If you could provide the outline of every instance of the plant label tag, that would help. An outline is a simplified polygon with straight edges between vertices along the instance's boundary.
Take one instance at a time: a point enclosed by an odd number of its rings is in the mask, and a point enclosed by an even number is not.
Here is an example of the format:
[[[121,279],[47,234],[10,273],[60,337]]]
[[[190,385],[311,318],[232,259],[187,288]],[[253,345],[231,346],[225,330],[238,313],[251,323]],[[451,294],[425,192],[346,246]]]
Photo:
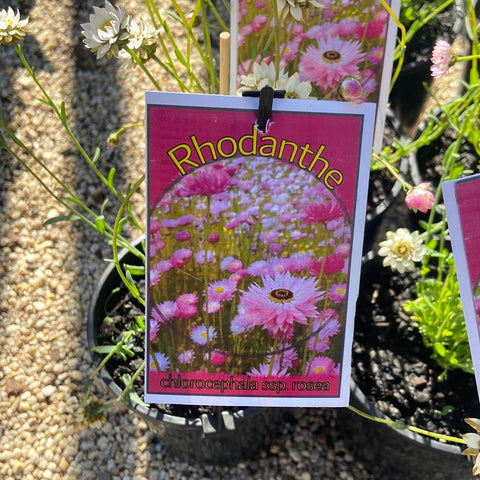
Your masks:
[[[359,0],[354,2],[341,0],[321,1],[286,2],[255,0],[231,0],[231,12],[230,93],[234,94],[239,89],[259,90],[266,82],[276,89],[286,89],[289,98],[303,98],[307,96],[320,100],[341,100],[359,103],[368,102],[377,103],[377,115],[374,140],[375,151],[381,150],[393,66],[397,29],[394,19],[379,0]],[[394,14],[399,14],[400,0],[387,0],[386,4]]]
[[[480,396],[480,252],[479,248],[480,242],[480,173],[463,178],[442,183],[442,188],[456,270],[470,347],[477,387]]]
[[[145,398],[148,403],[249,406],[344,406],[348,404],[353,323],[358,289],[375,112],[375,105],[273,98],[272,116],[265,133],[256,126],[259,98],[155,92],[147,92],[147,215],[146,250],[147,254],[146,365]]]

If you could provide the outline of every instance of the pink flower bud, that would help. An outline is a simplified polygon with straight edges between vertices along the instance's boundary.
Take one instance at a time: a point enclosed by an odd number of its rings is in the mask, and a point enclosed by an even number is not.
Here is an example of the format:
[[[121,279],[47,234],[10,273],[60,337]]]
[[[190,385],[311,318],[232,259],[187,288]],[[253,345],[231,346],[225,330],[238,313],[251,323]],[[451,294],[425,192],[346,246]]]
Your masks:
[[[431,209],[434,202],[434,196],[430,188],[429,183],[423,182],[417,186],[410,189],[407,193],[405,201],[408,207],[416,213],[418,209],[421,213],[425,213]]]
[[[224,353],[214,351],[214,352],[211,353],[211,358],[210,358],[212,365],[216,366],[220,366],[224,365],[226,360],[228,359],[228,355]]]
[[[358,79],[354,77],[345,77],[341,82],[339,86],[338,94],[341,99],[347,101],[353,101],[361,99],[363,94],[362,85]]]
[[[208,241],[211,243],[217,243],[219,240],[219,235],[217,233],[213,233],[208,235]]]

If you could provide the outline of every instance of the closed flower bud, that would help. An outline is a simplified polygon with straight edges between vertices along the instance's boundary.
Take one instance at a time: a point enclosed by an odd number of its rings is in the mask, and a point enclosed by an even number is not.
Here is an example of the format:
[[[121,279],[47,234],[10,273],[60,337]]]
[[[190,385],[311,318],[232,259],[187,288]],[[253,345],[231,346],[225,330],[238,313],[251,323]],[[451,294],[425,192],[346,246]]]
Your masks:
[[[423,213],[427,212],[431,209],[434,202],[434,196],[432,192],[428,183],[424,182],[415,187],[411,188],[407,193],[405,201],[408,207],[416,213],[418,210]]]

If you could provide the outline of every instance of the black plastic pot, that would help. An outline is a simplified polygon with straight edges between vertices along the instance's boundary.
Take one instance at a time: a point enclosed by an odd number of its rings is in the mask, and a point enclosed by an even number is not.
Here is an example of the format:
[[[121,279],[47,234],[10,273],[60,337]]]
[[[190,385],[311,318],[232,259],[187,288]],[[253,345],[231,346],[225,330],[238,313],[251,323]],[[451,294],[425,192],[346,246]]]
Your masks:
[[[231,465],[256,456],[264,445],[267,438],[280,430],[283,420],[289,409],[279,408],[245,408],[235,411],[221,407],[215,407],[215,414],[204,413],[197,417],[191,418],[169,414],[156,405],[146,408],[140,404],[132,402],[129,408],[144,420],[152,431],[158,434],[160,442],[173,457],[188,462],[207,464]],[[88,314],[87,335],[90,349],[98,345],[97,338],[99,328],[105,316],[105,302],[115,302],[115,296],[111,292],[120,285],[121,281],[114,264],[109,264],[97,284],[91,302]],[[122,389],[116,384],[107,370],[103,368],[99,376],[114,395],[119,396]],[[139,260],[131,252],[124,251],[119,255],[121,263],[138,264]],[[97,354],[92,352],[92,360],[97,367],[102,360]]]
[[[461,454],[462,447],[451,444],[447,444],[404,429],[395,429],[388,425],[376,422],[362,417],[348,409],[340,409],[338,415],[338,425],[343,435],[344,441],[352,452],[366,464],[372,473],[382,479],[397,480],[454,480],[472,480],[472,465],[466,456]],[[383,419],[388,419],[368,401],[356,384],[352,382],[350,404],[368,414]]]

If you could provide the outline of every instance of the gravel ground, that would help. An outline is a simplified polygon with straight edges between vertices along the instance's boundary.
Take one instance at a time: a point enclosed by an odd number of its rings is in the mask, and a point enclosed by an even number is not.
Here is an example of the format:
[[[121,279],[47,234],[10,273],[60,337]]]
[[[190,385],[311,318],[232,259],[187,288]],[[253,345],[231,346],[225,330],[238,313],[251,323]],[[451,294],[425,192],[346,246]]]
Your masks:
[[[106,243],[78,224],[41,226],[46,219],[65,213],[16,161],[1,152],[0,173],[0,348],[0,477],[5,480],[64,479],[218,479],[373,479],[365,467],[348,452],[336,428],[336,411],[312,409],[298,412],[298,421],[284,426],[282,433],[254,460],[242,463],[234,468],[195,466],[170,459],[143,421],[121,407],[108,414],[107,422],[99,429],[78,430],[73,414],[78,405],[82,387],[92,367],[86,340],[86,313],[95,282],[104,267],[101,259],[109,254]],[[108,153],[104,148],[108,135],[124,124],[143,121],[143,92],[150,87],[140,72],[119,72],[114,62],[98,61],[80,43],[80,23],[87,21],[93,1],[56,0],[0,0],[0,9],[11,5],[30,17],[29,36],[22,44],[23,51],[56,101],[64,100],[71,128],[90,153],[98,144],[104,151],[98,165],[105,174],[112,165],[116,167],[118,180],[125,185],[138,177],[144,169],[144,140],[142,130],[128,131],[120,146]],[[98,183],[82,162],[65,133],[46,107],[36,100],[39,95],[21,67],[13,49],[2,46],[0,50],[0,90],[1,108],[10,127],[63,179],[93,206],[102,195]],[[141,0],[126,0],[127,9],[145,15]],[[143,218],[143,197],[138,195],[134,206],[137,213]],[[161,79],[165,90],[174,88],[170,80]],[[115,212],[112,208],[106,212],[110,219]]]

